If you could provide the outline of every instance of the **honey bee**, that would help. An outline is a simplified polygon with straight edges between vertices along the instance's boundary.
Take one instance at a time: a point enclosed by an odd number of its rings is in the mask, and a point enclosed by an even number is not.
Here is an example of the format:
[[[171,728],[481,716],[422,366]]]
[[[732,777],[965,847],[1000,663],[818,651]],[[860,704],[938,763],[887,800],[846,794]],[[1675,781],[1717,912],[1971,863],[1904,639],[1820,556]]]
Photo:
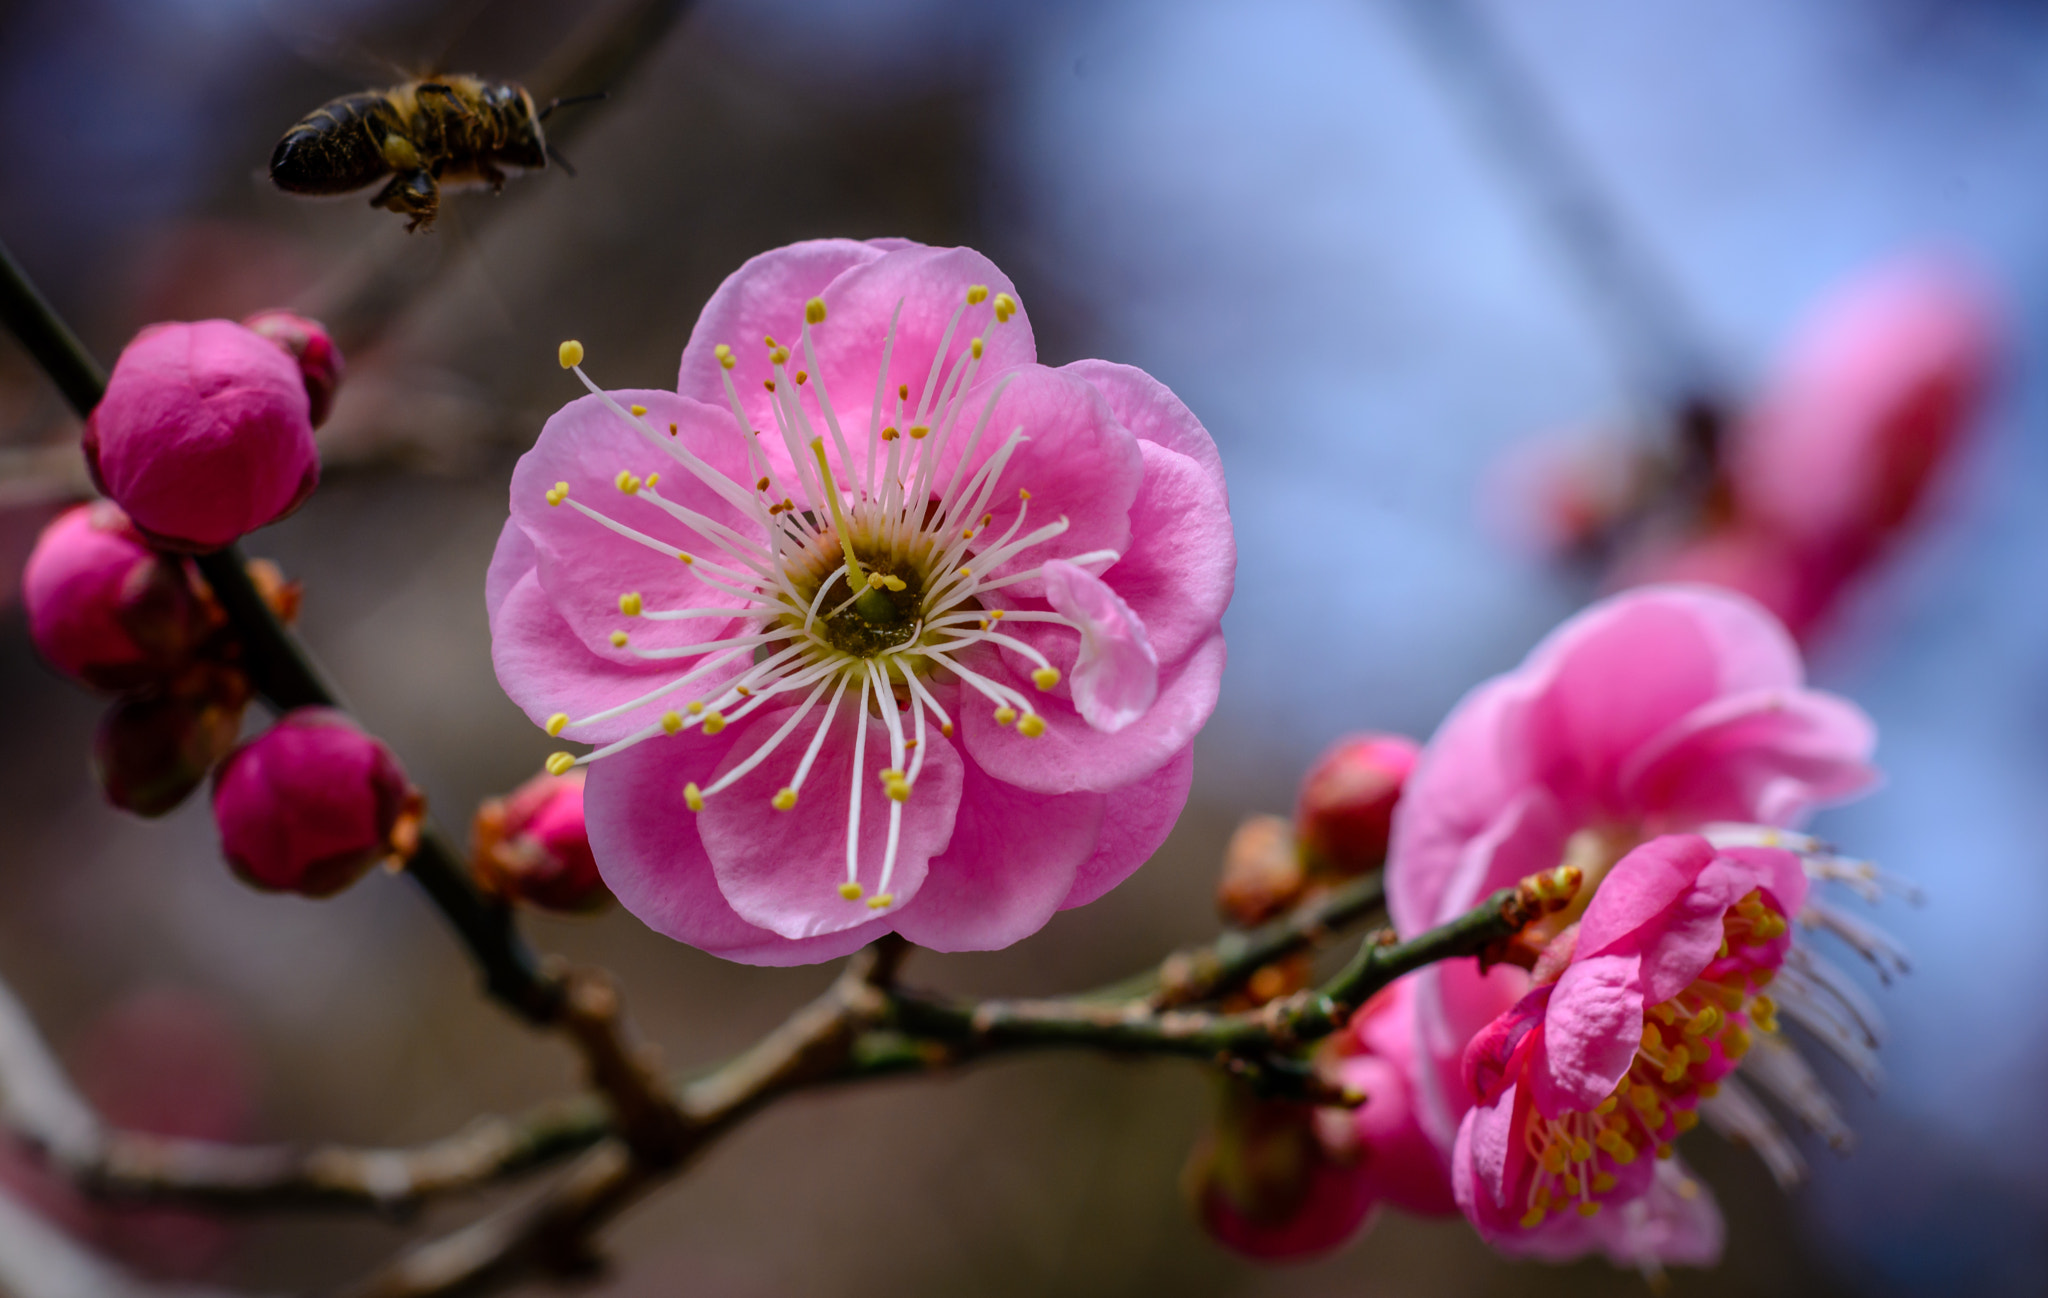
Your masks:
[[[455,75],[410,81],[387,89],[349,94],[327,102],[294,125],[276,146],[268,169],[279,190],[304,195],[339,195],[359,190],[389,175],[389,181],[371,198],[371,205],[410,217],[408,231],[430,227],[438,212],[442,188],[487,185],[498,193],[511,173],[545,169],[551,157],[573,176],[573,168],[547,144],[541,123],[558,107],[604,97],[601,93],[556,100],[537,110],[532,96],[517,83],[487,81],[472,75]]]

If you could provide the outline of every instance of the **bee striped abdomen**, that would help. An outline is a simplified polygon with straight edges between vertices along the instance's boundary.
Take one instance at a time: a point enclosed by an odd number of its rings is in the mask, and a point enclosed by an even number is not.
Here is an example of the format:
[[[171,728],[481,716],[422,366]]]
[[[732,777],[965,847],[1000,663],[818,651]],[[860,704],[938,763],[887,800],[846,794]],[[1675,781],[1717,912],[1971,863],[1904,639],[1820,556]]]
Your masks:
[[[340,97],[321,106],[292,127],[277,145],[270,162],[270,176],[279,188],[293,193],[322,195],[344,194],[367,186],[392,170],[383,151],[383,139],[403,126],[384,94],[367,92]]]

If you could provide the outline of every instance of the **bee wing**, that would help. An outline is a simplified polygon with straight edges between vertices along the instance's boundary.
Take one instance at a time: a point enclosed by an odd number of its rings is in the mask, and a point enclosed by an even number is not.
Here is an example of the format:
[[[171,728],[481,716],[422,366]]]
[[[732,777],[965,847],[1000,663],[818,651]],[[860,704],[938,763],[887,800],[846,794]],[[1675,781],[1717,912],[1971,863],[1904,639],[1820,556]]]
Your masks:
[[[281,4],[269,3],[259,10],[261,22],[269,35],[305,65],[353,81],[402,81],[411,79],[411,73],[399,62],[374,51],[358,37],[344,30],[309,25],[304,10],[295,6],[288,11]]]

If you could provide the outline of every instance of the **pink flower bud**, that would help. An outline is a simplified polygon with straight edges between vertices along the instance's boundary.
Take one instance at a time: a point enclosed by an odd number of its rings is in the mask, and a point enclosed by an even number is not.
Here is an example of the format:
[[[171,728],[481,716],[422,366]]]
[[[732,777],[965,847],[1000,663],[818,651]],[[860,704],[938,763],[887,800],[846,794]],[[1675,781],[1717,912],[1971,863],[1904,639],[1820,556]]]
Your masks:
[[[585,911],[605,906],[612,898],[598,872],[584,822],[584,772],[578,768],[563,776],[540,774],[506,797],[488,799],[478,808],[473,827],[472,867],[481,886],[490,893],[552,910]]]
[[[309,400],[311,425],[316,428],[324,424],[331,410],[334,397],[345,372],[344,357],[322,324],[283,310],[270,310],[249,317],[243,321],[245,327],[284,348],[297,361]]]
[[[1415,742],[1398,734],[1368,733],[1344,737],[1325,752],[1303,780],[1296,809],[1296,829],[1302,853],[1312,872],[1350,876],[1380,868],[1386,855],[1393,812],[1420,750]]]
[[[240,325],[221,320],[156,325],[140,333],[118,359],[102,401],[87,422],[82,443],[93,481],[120,505],[144,534],[163,546],[200,551],[216,550],[294,510],[318,484],[319,466],[309,415],[309,397],[297,365],[283,350]]]
[[[342,890],[385,856],[409,855],[423,806],[391,752],[336,710],[304,707],[286,714],[271,729],[231,754],[214,774],[213,809],[225,856],[236,873],[255,887],[322,898]]]
[[[233,749],[250,691],[245,677],[233,668],[203,663],[164,691],[125,697],[114,703],[103,717],[94,740],[94,767],[107,799],[118,808],[146,817],[162,816],[180,805],[205,779],[210,769]]]
[[[205,603],[197,596],[182,561],[157,554],[111,501],[73,507],[44,528],[24,570],[22,592],[33,640],[45,660],[62,673],[103,690],[123,690],[158,683],[179,671],[211,628]]]

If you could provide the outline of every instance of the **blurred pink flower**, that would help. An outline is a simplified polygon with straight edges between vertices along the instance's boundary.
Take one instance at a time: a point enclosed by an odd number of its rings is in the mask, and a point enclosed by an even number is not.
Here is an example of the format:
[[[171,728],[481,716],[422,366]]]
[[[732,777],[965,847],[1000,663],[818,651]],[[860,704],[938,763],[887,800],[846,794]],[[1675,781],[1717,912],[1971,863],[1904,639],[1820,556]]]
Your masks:
[[[1774,1006],[1762,992],[1784,962],[1790,943],[1787,916],[1798,914],[1808,887],[1798,856],[1778,848],[1717,849],[1696,834],[1653,838],[1617,862],[1578,922],[1554,938],[1539,965],[1534,989],[1472,1039],[1463,1061],[1467,1093],[1474,1106],[1462,1118],[1452,1161],[1457,1202],[1488,1242],[1516,1254],[1567,1258],[1598,1248],[1620,1264],[1715,1261],[1722,1231],[1711,1199],[1682,1170],[1660,1171],[1678,1135],[1699,1123],[1698,1107],[1751,1048],[1751,1027],[1774,1030]],[[1676,1193],[1650,1196],[1661,1176]]]
[[[1459,704],[1427,746],[1397,810],[1389,870],[1389,907],[1399,931],[1408,936],[1463,912],[1493,890],[1567,863],[1584,872],[1579,906],[1599,898],[1610,870],[1637,845],[1658,835],[1699,831],[1721,848],[1775,844],[1797,851],[1809,873],[1872,890],[1875,873],[1786,828],[1814,806],[1862,792],[1872,783],[1873,726],[1850,702],[1805,687],[1798,652],[1780,625],[1746,599],[1704,587],[1653,587],[1622,593],[1575,615],[1535,649],[1521,667],[1478,687]],[[1529,991],[1529,977],[1518,968],[1454,960],[1417,975],[1418,1105],[1424,1127],[1446,1152],[1470,1102],[1460,1070],[1468,1041]],[[1823,1026],[1823,1037],[1860,1067],[1872,1068],[1870,1019],[1834,970],[1807,948],[1793,949],[1787,1009]],[[1770,1045],[1768,1066],[1755,1074],[1810,1122],[1839,1138],[1840,1120],[1797,1055]],[[1798,1162],[1781,1135],[1733,1083],[1706,1112],[1756,1145],[1782,1176]],[[1811,896],[1798,904],[1804,924],[1838,931],[1876,962],[1895,958],[1881,934]]]
[[[224,854],[237,875],[255,887],[322,898],[346,888],[374,864],[398,851],[398,840],[409,833],[421,811],[420,799],[389,750],[337,711],[309,706],[288,712],[267,731],[229,755],[215,771],[212,807]]]
[[[1168,390],[1138,370],[1089,360],[1055,370],[1037,364],[1029,322],[1002,272],[975,252],[895,241],[818,240],[750,260],[707,303],[683,355],[678,391],[593,392],[554,415],[513,476],[510,514],[486,586],[499,678],[510,696],[551,732],[596,744],[585,803],[596,861],[619,900],[655,930],[734,960],[777,965],[831,959],[891,930],[940,950],[1001,948],[1115,886],[1156,849],[1187,797],[1192,739],[1213,707],[1225,653],[1218,622],[1233,588],[1234,544],[1219,460],[1205,429]]]
[[[213,626],[182,560],[155,552],[114,503],[101,501],[70,508],[44,529],[23,571],[22,595],[32,637],[42,657],[63,674],[101,689],[120,690],[161,684],[186,666]]]
[[[1344,736],[1325,751],[1304,777],[1297,795],[1295,826],[1301,853],[1312,869],[1341,876],[1361,874],[1379,868],[1384,862],[1395,808],[1420,751],[1414,740],[1399,734],[1366,733]]]
[[[473,823],[472,868],[483,888],[494,894],[556,911],[583,911],[602,907],[612,899],[599,874],[588,838],[584,808],[585,771],[573,770],[564,775],[539,774],[505,797],[487,799],[479,808]]]
[[[309,416],[309,395],[297,364],[281,346],[225,319],[154,325],[140,332],[117,360],[103,398],[86,423],[82,445],[93,480],[156,544],[201,552],[218,549],[294,510],[316,487],[320,469]]]
[[[1705,580],[1743,592],[1772,609],[1802,641],[1824,624],[1847,587],[1879,560],[1918,514],[1977,422],[1996,372],[2001,330],[1989,293],[1973,276],[1944,261],[1918,257],[1889,263],[1863,274],[1827,300],[1801,328],[1777,373],[1733,430],[1726,447],[1727,495],[1725,514],[1694,535],[1630,558],[1621,569],[1622,581]]]
[[[1362,1006],[1333,1045],[1340,1056],[1334,1067],[1341,1084],[1366,1098],[1356,1109],[1324,1108],[1232,1095],[1218,1126],[1191,1161],[1189,1181],[1205,1229],[1218,1241],[1252,1258],[1279,1260],[1311,1256],[1336,1248],[1358,1233],[1381,1204],[1426,1217],[1456,1211],[1444,1158],[1416,1123],[1410,1092],[1414,1045],[1410,984],[1403,980]]]

